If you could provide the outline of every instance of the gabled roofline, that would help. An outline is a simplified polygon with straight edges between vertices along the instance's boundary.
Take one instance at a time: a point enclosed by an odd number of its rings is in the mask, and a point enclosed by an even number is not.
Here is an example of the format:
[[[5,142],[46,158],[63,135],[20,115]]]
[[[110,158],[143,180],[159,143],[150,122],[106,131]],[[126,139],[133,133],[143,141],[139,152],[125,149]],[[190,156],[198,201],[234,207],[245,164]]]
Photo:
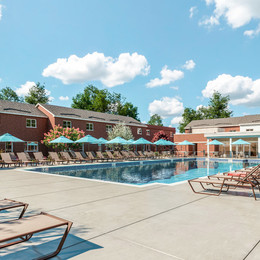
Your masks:
[[[37,103],[35,107],[38,108],[38,106],[40,106],[44,109],[54,117],[56,116],[42,105],[39,103]]]

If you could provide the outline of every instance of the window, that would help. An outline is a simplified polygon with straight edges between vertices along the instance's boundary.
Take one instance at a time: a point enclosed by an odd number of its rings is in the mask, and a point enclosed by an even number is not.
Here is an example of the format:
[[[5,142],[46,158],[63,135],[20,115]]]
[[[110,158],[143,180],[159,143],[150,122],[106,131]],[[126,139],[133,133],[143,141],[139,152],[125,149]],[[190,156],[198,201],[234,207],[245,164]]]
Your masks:
[[[29,142],[25,142],[25,144],[24,151],[27,152],[38,152],[38,142],[34,141],[27,141]]]
[[[71,125],[71,121],[69,121],[63,120],[63,127],[65,128],[69,127],[67,128],[71,128],[72,124]]]
[[[142,135],[142,128],[137,128],[137,133],[138,135]]]
[[[253,131],[253,129],[246,129],[246,131]]]
[[[150,136],[150,130],[148,128],[146,131],[146,135],[149,136]]]
[[[108,132],[112,131],[112,125],[106,125],[106,132]]]
[[[228,132],[236,132],[236,130],[231,130]]]
[[[86,126],[86,130],[89,131],[94,131],[94,127],[93,123],[87,123]]]
[[[36,119],[26,119],[26,127],[29,128],[36,128],[37,126]]]
[[[6,142],[5,145],[5,152],[13,152],[13,143],[11,142]]]
[[[172,132],[170,132],[170,137],[174,137],[174,133]]]

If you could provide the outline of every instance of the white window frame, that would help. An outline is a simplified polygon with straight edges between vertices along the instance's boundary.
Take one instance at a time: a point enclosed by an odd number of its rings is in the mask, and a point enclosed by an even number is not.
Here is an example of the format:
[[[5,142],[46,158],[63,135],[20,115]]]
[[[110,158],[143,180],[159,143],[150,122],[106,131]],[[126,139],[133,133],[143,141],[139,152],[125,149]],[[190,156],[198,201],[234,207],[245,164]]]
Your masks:
[[[113,127],[112,125],[106,125],[106,131],[107,133],[111,131],[112,131]]]
[[[38,152],[39,150],[39,146],[37,141],[26,141],[25,143],[24,152]],[[35,148],[35,149],[30,150],[29,147],[30,146],[36,147]],[[32,146],[31,143],[34,143]]]
[[[150,136],[150,129],[146,129],[146,135],[149,136]]]
[[[5,152],[13,152],[13,142],[5,142]],[[7,148],[11,147],[10,148],[10,149]]]
[[[26,128],[37,128],[37,120],[35,119],[31,119],[27,118],[26,121]],[[35,122],[35,126],[32,126],[32,122],[34,121]],[[27,122],[29,122],[29,126],[28,127]]]
[[[138,135],[142,135],[142,128],[137,128],[137,133]]]
[[[92,123],[86,123],[86,131],[94,131],[94,124]],[[93,129],[88,129],[87,125],[88,126],[92,126],[93,127],[89,127]]]
[[[72,122],[67,120],[63,120],[63,128],[71,128],[72,126]],[[68,125],[69,123],[69,127]],[[64,127],[64,125],[65,125],[65,126]]]

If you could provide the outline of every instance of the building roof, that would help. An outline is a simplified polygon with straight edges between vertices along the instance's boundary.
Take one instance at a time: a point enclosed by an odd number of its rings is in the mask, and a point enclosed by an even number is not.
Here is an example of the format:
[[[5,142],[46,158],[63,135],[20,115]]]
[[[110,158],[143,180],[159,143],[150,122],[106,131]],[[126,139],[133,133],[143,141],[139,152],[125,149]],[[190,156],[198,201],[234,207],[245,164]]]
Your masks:
[[[112,123],[116,124],[120,123],[124,123],[128,125],[136,125],[144,127],[146,127],[146,125],[136,120],[131,117],[118,115],[111,114],[98,112],[86,110],[59,106],[46,104],[37,104],[44,108],[51,113],[55,117],[68,118],[72,119],[85,120],[101,122]]]
[[[28,116],[41,117],[47,118],[47,116],[38,109],[35,106],[35,105],[25,103],[8,101],[6,100],[0,100],[0,113],[11,114]]]
[[[188,124],[185,128],[185,129],[194,128],[200,128],[215,127],[219,127],[238,126],[244,124],[260,124],[260,114],[256,115],[248,115],[240,117],[221,118],[217,119],[196,120],[194,120]]]

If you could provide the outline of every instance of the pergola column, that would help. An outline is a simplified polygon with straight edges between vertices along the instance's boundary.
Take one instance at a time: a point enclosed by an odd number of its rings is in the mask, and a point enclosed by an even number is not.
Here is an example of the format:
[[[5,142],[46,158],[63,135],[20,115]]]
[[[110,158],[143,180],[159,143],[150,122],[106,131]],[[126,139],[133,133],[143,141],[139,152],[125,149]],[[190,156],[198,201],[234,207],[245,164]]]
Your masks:
[[[210,157],[209,154],[209,139],[207,139],[207,157],[209,158]]]
[[[257,148],[258,158],[260,158],[260,148],[259,150],[260,146],[260,137],[258,137],[258,147]]]
[[[232,158],[232,138],[230,138],[230,142],[229,146],[230,150],[230,158]]]

